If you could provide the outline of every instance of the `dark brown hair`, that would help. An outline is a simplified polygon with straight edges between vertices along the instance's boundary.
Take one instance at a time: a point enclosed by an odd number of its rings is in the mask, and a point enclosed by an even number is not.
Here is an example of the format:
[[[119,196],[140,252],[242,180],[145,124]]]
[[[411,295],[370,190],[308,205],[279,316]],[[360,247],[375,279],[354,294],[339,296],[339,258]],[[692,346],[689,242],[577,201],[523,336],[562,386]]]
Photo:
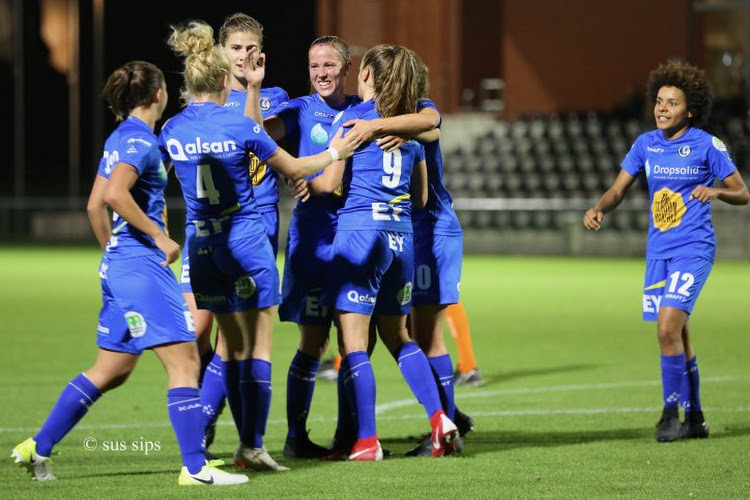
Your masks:
[[[164,76],[161,70],[153,64],[145,61],[131,61],[116,69],[108,78],[101,94],[119,122],[124,120],[134,108],[141,106],[148,106],[153,103],[156,91],[161,88],[164,83]]]
[[[650,73],[647,86],[647,97],[651,105],[655,106],[659,90],[666,85],[678,88],[685,94],[687,110],[693,115],[687,120],[691,126],[700,127],[706,124],[710,115],[712,98],[709,84],[704,71],[685,62],[673,60],[660,65]]]

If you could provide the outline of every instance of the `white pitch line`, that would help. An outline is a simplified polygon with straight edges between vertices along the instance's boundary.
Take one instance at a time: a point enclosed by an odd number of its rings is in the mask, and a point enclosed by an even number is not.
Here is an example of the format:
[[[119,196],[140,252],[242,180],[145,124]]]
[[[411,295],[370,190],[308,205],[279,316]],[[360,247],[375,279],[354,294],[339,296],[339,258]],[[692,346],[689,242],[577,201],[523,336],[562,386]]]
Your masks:
[[[638,387],[661,386],[661,381],[645,381],[622,382],[593,384],[579,384],[533,387],[525,387],[490,390],[474,389],[467,393],[456,393],[456,399],[486,398],[503,395],[515,395],[554,392],[563,392],[597,390],[607,390],[621,388]],[[376,406],[376,415],[395,409],[419,404],[415,397],[386,403]],[[750,380],[750,377],[742,376],[720,376],[702,378],[700,383],[709,383],[730,382],[746,380]]]
[[[593,390],[603,390],[615,388],[659,386],[660,381],[642,381],[636,382],[593,384],[582,384],[489,390],[473,389],[471,393],[457,394],[457,399],[478,398],[486,398],[500,395]],[[539,409],[471,411],[471,417],[536,416],[569,415],[589,415],[611,413],[657,413],[661,408],[615,408]],[[384,416],[382,414],[390,410],[419,404],[415,399],[393,401],[376,407],[380,420],[400,420],[425,419],[424,413],[417,414]],[[75,427],[75,431],[115,429],[152,428],[169,427],[169,421],[139,423],[79,425]],[[701,383],[718,383],[750,380],[748,376],[722,376],[701,378]],[[705,407],[706,412],[721,412],[750,413],[750,407],[717,408]],[[21,432],[36,432],[39,427],[0,427],[0,433]],[[335,422],[337,417],[310,417],[308,422]],[[286,419],[269,419],[268,425],[286,425]],[[234,426],[230,418],[217,422],[222,426]]]

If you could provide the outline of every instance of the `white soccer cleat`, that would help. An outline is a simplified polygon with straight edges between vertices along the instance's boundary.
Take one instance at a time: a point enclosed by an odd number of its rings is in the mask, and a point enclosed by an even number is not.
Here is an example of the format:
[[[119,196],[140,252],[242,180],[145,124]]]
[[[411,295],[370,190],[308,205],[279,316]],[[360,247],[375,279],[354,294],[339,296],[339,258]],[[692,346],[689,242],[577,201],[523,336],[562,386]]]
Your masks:
[[[257,448],[247,447],[241,444],[234,454],[234,463],[238,468],[243,469],[269,470],[276,471],[287,471],[291,469],[279,464],[269,455],[265,447]]]
[[[25,467],[32,476],[34,480],[43,481],[51,481],[57,479],[51,471],[50,458],[39,455],[36,451],[36,443],[33,438],[29,438],[15,447],[12,451],[11,457],[18,464]]]
[[[235,485],[247,483],[250,479],[244,474],[238,474],[225,472],[208,463],[207,462],[197,474],[190,474],[187,467],[183,466],[179,477],[178,484],[182,486],[212,486]]]

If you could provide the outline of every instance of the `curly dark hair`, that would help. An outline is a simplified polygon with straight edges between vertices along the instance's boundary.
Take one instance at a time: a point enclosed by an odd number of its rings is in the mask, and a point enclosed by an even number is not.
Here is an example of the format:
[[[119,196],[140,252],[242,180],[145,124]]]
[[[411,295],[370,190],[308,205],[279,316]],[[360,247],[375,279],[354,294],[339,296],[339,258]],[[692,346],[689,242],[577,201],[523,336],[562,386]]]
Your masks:
[[[685,62],[673,60],[660,65],[650,73],[647,85],[647,98],[653,107],[656,103],[656,98],[661,87],[668,86],[679,88],[685,94],[688,111],[693,115],[687,120],[691,126],[700,127],[706,124],[711,113],[712,97],[710,87],[704,71]]]

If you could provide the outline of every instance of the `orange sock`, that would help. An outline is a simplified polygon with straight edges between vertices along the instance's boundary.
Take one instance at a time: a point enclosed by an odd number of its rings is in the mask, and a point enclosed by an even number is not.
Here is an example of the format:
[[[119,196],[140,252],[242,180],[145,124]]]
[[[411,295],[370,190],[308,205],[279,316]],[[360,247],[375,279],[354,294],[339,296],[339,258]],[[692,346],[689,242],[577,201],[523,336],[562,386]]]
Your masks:
[[[450,305],[446,308],[446,315],[447,323],[457,347],[459,360],[458,367],[458,371],[465,373],[477,368],[477,363],[474,354],[468,318],[461,302]]]
[[[342,357],[340,354],[336,354],[338,355],[334,358],[333,365],[333,369],[338,372],[342,361]]]

